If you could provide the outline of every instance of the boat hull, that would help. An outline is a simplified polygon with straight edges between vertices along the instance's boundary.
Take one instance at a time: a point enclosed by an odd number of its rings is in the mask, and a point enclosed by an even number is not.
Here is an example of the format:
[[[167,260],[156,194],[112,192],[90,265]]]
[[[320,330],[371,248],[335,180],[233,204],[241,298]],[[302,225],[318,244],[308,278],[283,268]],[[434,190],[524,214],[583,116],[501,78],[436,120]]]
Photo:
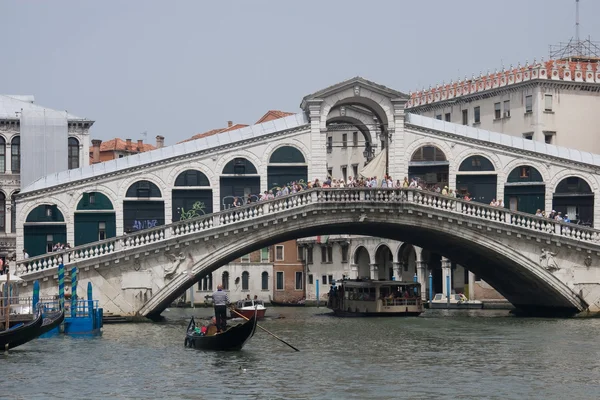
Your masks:
[[[335,316],[342,317],[415,317],[420,315],[423,311],[410,311],[388,312],[354,312],[335,309],[333,311]]]
[[[430,309],[482,309],[484,304],[480,303],[471,303],[467,304],[451,303],[449,304],[445,302],[443,303],[430,303],[429,306]]]
[[[224,332],[209,336],[203,336],[194,332],[195,323],[193,319],[190,322],[184,343],[185,347],[203,350],[226,351],[234,351],[241,350],[250,338],[254,335],[256,328],[257,318],[253,315],[249,320],[241,324],[231,327]]]
[[[254,316],[256,310],[252,309],[241,309],[235,308],[234,310],[238,313],[242,315],[246,318],[249,319]],[[256,311],[256,316],[258,320],[262,319],[265,317],[266,309],[259,309],[257,310]],[[231,312],[231,318],[238,318],[241,317],[234,312]]]
[[[0,351],[3,351],[15,348],[36,338],[40,335],[40,328],[42,327],[43,321],[42,313],[38,312],[34,320],[24,325],[1,332],[0,333]]]

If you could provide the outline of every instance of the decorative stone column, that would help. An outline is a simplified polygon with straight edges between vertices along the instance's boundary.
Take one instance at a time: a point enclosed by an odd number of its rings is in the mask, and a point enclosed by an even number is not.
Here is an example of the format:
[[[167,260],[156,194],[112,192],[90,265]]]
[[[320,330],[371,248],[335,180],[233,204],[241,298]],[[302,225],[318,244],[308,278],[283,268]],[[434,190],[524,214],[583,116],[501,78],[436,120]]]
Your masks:
[[[554,189],[551,185],[549,181],[545,186],[545,210],[547,214],[552,211],[553,203],[553,198],[554,192],[553,194]],[[594,221],[596,221],[596,218],[594,218]],[[596,202],[593,203],[596,204]],[[594,217],[596,217],[595,214]]]
[[[451,293],[448,293],[447,280],[449,276],[450,282],[450,291],[452,290],[451,271],[451,261],[445,257],[442,257],[442,263],[441,261],[442,271],[442,286],[444,298],[445,298]]]
[[[474,290],[475,280],[475,274],[469,271],[468,274],[468,282],[469,290],[467,295],[469,299],[470,300],[475,298]]]
[[[349,279],[357,279],[358,277],[358,265],[356,264],[351,264],[350,266],[350,270]]]
[[[308,109],[311,129],[310,133],[311,159],[308,168],[308,179],[312,181],[317,178],[322,181],[326,179],[327,172],[326,151],[326,147],[327,137],[326,130],[321,131],[321,119],[328,116],[321,116],[321,111],[323,100],[321,99],[313,99],[308,101]]]
[[[405,106],[408,99],[396,98],[391,100],[393,107],[393,121],[388,121],[388,149],[388,172],[394,180],[398,180],[402,181],[405,176],[408,176],[408,160],[406,159],[404,135],[405,117]]]
[[[9,197],[5,199],[5,233],[11,233],[12,223],[12,209],[13,205],[11,204],[11,200],[13,200]]]
[[[403,263],[401,262],[393,262],[393,266],[394,276],[395,280],[400,281],[402,281],[402,277]]]
[[[370,278],[373,280],[377,280],[379,279],[378,272],[378,264],[369,264],[370,268]]]
[[[426,300],[427,298],[427,287],[428,285],[426,272],[427,268],[427,263],[424,261],[417,261],[416,263],[417,279],[418,281],[421,285],[421,296],[422,300]]]
[[[5,156],[5,173],[7,174],[11,174],[12,172],[12,153],[11,151],[12,149],[10,141],[6,141]]]

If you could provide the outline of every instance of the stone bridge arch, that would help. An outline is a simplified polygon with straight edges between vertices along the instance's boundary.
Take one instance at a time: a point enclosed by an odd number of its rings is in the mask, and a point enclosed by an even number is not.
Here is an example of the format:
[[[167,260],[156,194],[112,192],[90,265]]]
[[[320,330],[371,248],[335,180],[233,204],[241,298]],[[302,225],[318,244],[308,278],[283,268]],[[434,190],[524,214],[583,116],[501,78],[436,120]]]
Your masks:
[[[293,239],[324,234],[360,234],[413,243],[417,246],[426,249],[435,244],[435,250],[479,276],[494,287],[518,308],[536,314],[571,315],[586,308],[586,304],[576,293],[540,262],[540,253],[547,254],[558,251],[549,244],[541,244],[534,240],[524,240],[516,235],[490,229],[494,234],[482,234],[481,227],[476,224],[457,223],[455,218],[445,219],[439,216],[420,212],[397,212],[392,205],[379,207],[375,210],[362,209],[361,219],[349,210],[343,213],[341,205],[316,203],[279,218],[276,222],[265,225],[255,220],[241,225],[228,234],[219,233],[197,243],[186,241],[188,248],[181,251],[188,255],[185,268],[150,299],[139,311],[142,315],[153,317],[157,316],[188,288],[193,285],[203,276],[243,255],[266,246]],[[584,262],[570,256],[573,262]],[[568,261],[563,258],[559,262],[565,265]]]

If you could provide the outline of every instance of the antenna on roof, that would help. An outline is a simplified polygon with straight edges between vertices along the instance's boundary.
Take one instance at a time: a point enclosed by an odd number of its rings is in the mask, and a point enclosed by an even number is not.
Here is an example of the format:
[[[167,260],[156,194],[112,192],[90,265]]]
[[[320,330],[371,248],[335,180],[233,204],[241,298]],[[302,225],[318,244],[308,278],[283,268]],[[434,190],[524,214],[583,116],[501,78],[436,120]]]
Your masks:
[[[579,27],[579,0],[576,0],[576,34],[575,39],[578,44],[580,42]]]

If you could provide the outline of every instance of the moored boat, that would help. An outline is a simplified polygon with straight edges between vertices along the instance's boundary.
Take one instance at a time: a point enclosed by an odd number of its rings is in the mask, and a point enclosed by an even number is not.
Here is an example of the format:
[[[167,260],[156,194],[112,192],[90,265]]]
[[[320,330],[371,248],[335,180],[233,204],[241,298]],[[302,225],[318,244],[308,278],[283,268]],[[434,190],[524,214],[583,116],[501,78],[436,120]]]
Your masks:
[[[339,286],[335,286],[330,290],[327,307],[333,310],[336,315],[343,316],[419,316],[423,311],[423,306],[421,298],[421,287],[419,283],[413,282],[358,280],[342,280]]]
[[[276,301],[272,299],[269,296],[270,303],[272,306],[279,307],[304,307],[305,305],[305,299],[303,298],[299,300],[289,301]]]
[[[478,300],[470,300],[463,294],[452,294],[447,297],[441,293],[437,293],[434,297],[429,303],[429,308],[434,309],[483,309],[483,303]]]
[[[48,313],[45,317],[44,315],[42,326],[40,328],[40,332],[39,336],[40,336],[49,332],[63,323],[65,315],[63,310],[52,313]]]
[[[0,332],[0,351],[4,351],[15,348],[36,338],[40,335],[40,329],[43,323],[42,311],[38,309],[33,320],[25,324],[19,325],[7,330]]]
[[[195,329],[196,325],[193,316],[188,326],[184,343],[186,347],[205,350],[219,350],[223,351],[240,350],[254,334],[257,326],[257,319],[255,313],[249,320],[237,325],[228,327],[225,331],[219,333],[213,332],[210,329],[204,334]]]
[[[247,299],[245,300],[240,300],[235,304],[234,309],[238,314],[230,312],[232,318],[238,318],[240,314],[249,319],[256,314],[257,319],[263,319],[266,313],[266,309],[262,300],[257,300]]]

